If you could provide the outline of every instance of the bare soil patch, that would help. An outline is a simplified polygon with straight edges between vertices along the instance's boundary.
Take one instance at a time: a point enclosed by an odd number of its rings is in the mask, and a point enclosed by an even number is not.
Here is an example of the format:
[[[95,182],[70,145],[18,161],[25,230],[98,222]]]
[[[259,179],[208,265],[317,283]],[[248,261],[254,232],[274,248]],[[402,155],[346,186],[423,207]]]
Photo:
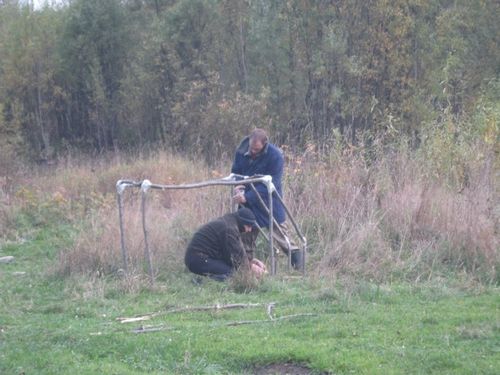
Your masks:
[[[253,373],[257,375],[327,375],[327,373],[314,371],[307,367],[303,365],[292,363],[275,363],[257,367],[253,368]]]

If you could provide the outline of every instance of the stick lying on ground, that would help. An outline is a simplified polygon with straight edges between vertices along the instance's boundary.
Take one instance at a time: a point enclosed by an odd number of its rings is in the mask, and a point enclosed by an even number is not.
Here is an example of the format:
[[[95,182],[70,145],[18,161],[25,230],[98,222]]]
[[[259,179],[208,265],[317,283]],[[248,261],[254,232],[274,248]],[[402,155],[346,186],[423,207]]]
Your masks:
[[[0,257],[0,263],[10,263],[14,261],[15,260],[14,256],[2,256],[4,257]]]
[[[115,319],[123,323],[129,323],[133,322],[142,321],[148,320],[155,316],[157,316],[153,314],[148,315],[132,318],[122,318],[120,317]]]
[[[164,311],[160,311],[139,316],[135,317],[118,317],[115,319],[123,323],[127,323],[148,320],[154,317],[165,314],[174,313],[196,311],[204,311],[229,309],[248,308],[258,307],[265,306],[273,306],[276,304],[273,302],[264,304],[260,303],[250,303],[246,304],[240,303],[223,305],[219,304],[206,306],[196,306],[190,307],[188,306]]]
[[[279,317],[274,317],[268,320],[256,320],[240,321],[230,322],[224,325],[229,326],[235,326],[247,324],[269,323],[274,322],[281,320],[291,319],[293,318],[307,316],[317,316],[317,314],[311,313],[304,313],[300,314],[287,315]]]
[[[159,326],[141,326],[131,331],[133,333],[137,333],[137,334],[141,333],[156,332],[165,330],[169,329],[168,327],[164,327],[163,325]]]
[[[230,326],[236,326],[250,324],[270,323],[299,317],[314,316],[318,315],[314,313],[302,313],[275,317],[273,313],[274,312],[275,302],[265,304],[256,303],[242,304],[233,304],[221,305],[219,304],[207,306],[200,306],[177,308],[161,312],[158,312],[131,318],[115,318],[122,323],[127,323],[148,320],[156,316],[163,314],[194,311],[204,311],[228,309],[243,308],[266,306],[266,312],[269,319],[265,320],[246,320],[229,322],[221,325]],[[168,329],[162,325],[158,326],[141,326],[138,328],[131,331],[133,333],[142,333],[162,331]]]

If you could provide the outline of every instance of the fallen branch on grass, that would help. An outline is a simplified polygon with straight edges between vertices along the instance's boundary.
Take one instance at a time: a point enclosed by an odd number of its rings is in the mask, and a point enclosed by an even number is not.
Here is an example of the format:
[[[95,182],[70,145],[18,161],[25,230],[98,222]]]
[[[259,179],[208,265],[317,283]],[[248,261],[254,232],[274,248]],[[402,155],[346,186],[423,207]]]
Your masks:
[[[198,306],[177,308],[165,311],[161,311],[147,314],[140,316],[128,318],[126,317],[119,317],[115,319],[122,323],[126,323],[149,320],[150,319],[157,316],[172,313],[186,312],[197,311],[208,311],[215,310],[215,311],[227,309],[232,309],[249,308],[265,306],[273,306],[276,304],[273,302],[265,304],[259,303],[249,303],[245,304],[241,303],[223,305],[219,304],[206,306]]]
[[[311,313],[302,313],[304,314],[299,314],[287,315],[279,317],[273,317],[272,319],[266,320],[256,320],[240,321],[230,322],[224,325],[229,326],[235,326],[249,324],[255,324],[266,323],[277,322],[275,321],[290,319],[298,317],[309,316],[317,316],[317,314]]]
[[[260,307],[268,304],[254,303],[243,304],[241,303],[237,303],[235,304],[230,304],[222,305],[218,304],[209,306],[188,307],[180,308],[169,310],[165,313],[173,313],[191,311],[199,311],[216,310],[245,308]]]
[[[159,326],[141,326],[131,331],[133,333],[139,334],[140,333],[145,333],[163,331],[169,329],[168,327],[164,327],[163,325]]]
[[[275,302],[265,304],[232,304],[222,305],[218,304],[209,306],[201,306],[178,308],[162,312],[158,312],[131,318],[115,318],[122,323],[127,323],[148,320],[155,316],[162,314],[190,311],[203,311],[242,308],[266,306],[267,316],[270,318],[266,320],[247,320],[230,322],[223,325],[228,326],[235,326],[251,324],[269,323],[301,317],[314,316],[318,315],[314,313],[304,313],[280,316],[281,317],[274,317],[273,313],[275,305]],[[141,326],[131,331],[133,333],[145,333],[162,331],[168,329],[162,325],[160,326]]]
[[[2,256],[4,257],[0,257],[0,263],[9,263],[13,262],[15,258],[13,257],[15,256]]]
[[[154,316],[155,316],[154,314],[150,314],[150,315],[143,316],[132,318],[115,318],[122,323],[129,323],[133,322],[149,320],[150,319]]]

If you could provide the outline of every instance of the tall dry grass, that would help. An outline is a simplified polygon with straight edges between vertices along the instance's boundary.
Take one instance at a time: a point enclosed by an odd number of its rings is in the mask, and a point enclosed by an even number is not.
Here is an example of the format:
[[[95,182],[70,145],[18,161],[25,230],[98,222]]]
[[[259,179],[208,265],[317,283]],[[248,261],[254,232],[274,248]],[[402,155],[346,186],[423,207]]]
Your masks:
[[[499,229],[499,204],[495,170],[495,153],[490,151],[485,157],[467,160],[464,170],[468,171],[459,184],[452,184],[445,176],[429,177],[430,168],[422,157],[403,147],[368,155],[365,148],[346,148],[341,152],[317,153],[312,145],[305,153],[291,159],[288,170],[286,198],[299,218],[310,243],[310,260],[319,276],[335,277],[345,275],[380,281],[399,279],[420,280],[459,274],[466,274],[488,283],[498,283],[500,259],[498,235]]]
[[[229,203],[224,207],[222,192],[213,190],[187,191],[189,190],[169,191],[150,190],[147,196],[146,207],[146,223],[148,243],[152,255],[154,272],[157,276],[183,268],[184,251],[193,232],[197,227],[208,221],[229,211]],[[93,214],[91,221],[86,230],[78,239],[70,251],[62,253],[60,258],[61,272],[65,274],[93,272],[104,274],[119,272],[123,267],[117,206],[103,208]],[[123,220],[125,247],[128,258],[128,265],[132,274],[146,273],[145,254],[145,246],[143,229],[140,192],[128,189],[123,196]],[[192,181],[201,181],[208,178],[198,177]],[[230,193],[226,191],[224,195],[228,198]],[[158,184],[162,181],[154,179]]]
[[[302,154],[288,156],[285,178],[285,200],[307,237],[309,246],[308,268],[313,276],[333,278],[347,276],[383,282],[398,279],[417,281],[460,274],[488,283],[498,283],[500,258],[498,247],[498,198],[494,152],[486,153],[485,157],[466,160],[463,170],[468,171],[459,184],[451,184],[447,178],[431,172],[423,157],[403,147],[394,147],[367,154],[366,149],[345,147],[319,152],[312,145]],[[121,273],[122,263],[115,189],[116,180],[124,178],[138,180],[147,179],[160,184],[195,182],[225,175],[229,168],[229,162],[222,162],[218,170],[211,170],[201,162],[193,162],[162,151],[153,155],[131,159],[121,156],[93,161],[68,160],[60,162],[53,170],[25,177],[17,182],[26,190],[23,194],[12,192],[18,205],[32,200],[32,209],[38,204],[54,205],[77,226],[82,229],[72,247],[61,252],[56,270],[63,275],[83,274],[96,275]],[[195,190],[149,191],[147,203],[147,220],[149,243],[153,256],[153,266],[157,277],[183,269],[184,250],[194,230],[202,224],[230,210],[230,189],[226,187],[209,187]],[[145,275],[144,241],[139,192],[130,188],[123,194],[125,238],[131,275]]]
[[[3,178],[0,211],[3,238],[7,238],[7,232],[16,232],[16,215],[28,214],[33,225],[37,226],[61,224],[63,220],[79,229],[79,233],[73,245],[61,252],[56,270],[60,275],[85,274],[94,276],[118,272],[123,267],[121,254],[116,197],[116,183],[118,179],[148,180],[160,184],[178,184],[204,180],[222,176],[215,170],[209,170],[203,163],[191,161],[163,150],[149,155],[132,158],[117,154],[96,159],[84,158],[71,158],[61,159],[54,166],[22,171],[8,176],[8,187]],[[189,235],[196,226],[216,215],[229,211],[229,191],[203,189],[195,191],[166,191],[150,190],[147,201],[147,211],[148,229],[156,273],[182,268],[184,247]],[[125,233],[131,274],[142,274],[144,265],[144,245],[140,204],[141,197],[138,189],[127,189],[123,195]]]
[[[84,164],[74,168],[63,168],[55,173],[53,178],[49,184],[51,189],[63,190],[68,199],[84,195],[103,201],[94,209],[89,212],[83,230],[71,249],[60,253],[58,272],[65,275],[86,273],[97,274],[121,273],[124,267],[120,241],[119,220],[115,189],[116,182],[120,179],[130,179],[138,181],[147,179],[156,184],[178,184],[202,181],[223,176],[216,170],[209,170],[202,162],[195,162],[164,152],[159,152],[151,156],[131,161],[124,161],[118,158],[109,163]],[[183,268],[184,251],[190,236],[196,227],[216,216],[226,213],[230,210],[229,189],[212,189],[206,188],[194,190],[161,190],[151,189],[147,195],[146,204],[146,225],[150,250],[152,254],[154,273],[158,275]],[[129,274],[141,275],[146,271],[141,202],[142,196],[139,188],[127,188],[122,195],[124,236]]]

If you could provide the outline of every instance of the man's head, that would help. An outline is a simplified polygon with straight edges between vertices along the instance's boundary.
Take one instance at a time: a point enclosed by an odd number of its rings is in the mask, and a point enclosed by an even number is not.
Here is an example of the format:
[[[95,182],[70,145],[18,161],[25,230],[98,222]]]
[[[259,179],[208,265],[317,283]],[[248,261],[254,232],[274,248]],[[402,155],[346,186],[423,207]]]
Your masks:
[[[251,210],[245,207],[241,208],[237,211],[237,212],[239,223],[240,231],[245,232],[249,232],[257,225],[255,216]]]
[[[251,133],[249,137],[249,152],[252,157],[253,157],[259,154],[263,150],[266,145],[268,141],[268,136],[264,129],[256,128]]]

